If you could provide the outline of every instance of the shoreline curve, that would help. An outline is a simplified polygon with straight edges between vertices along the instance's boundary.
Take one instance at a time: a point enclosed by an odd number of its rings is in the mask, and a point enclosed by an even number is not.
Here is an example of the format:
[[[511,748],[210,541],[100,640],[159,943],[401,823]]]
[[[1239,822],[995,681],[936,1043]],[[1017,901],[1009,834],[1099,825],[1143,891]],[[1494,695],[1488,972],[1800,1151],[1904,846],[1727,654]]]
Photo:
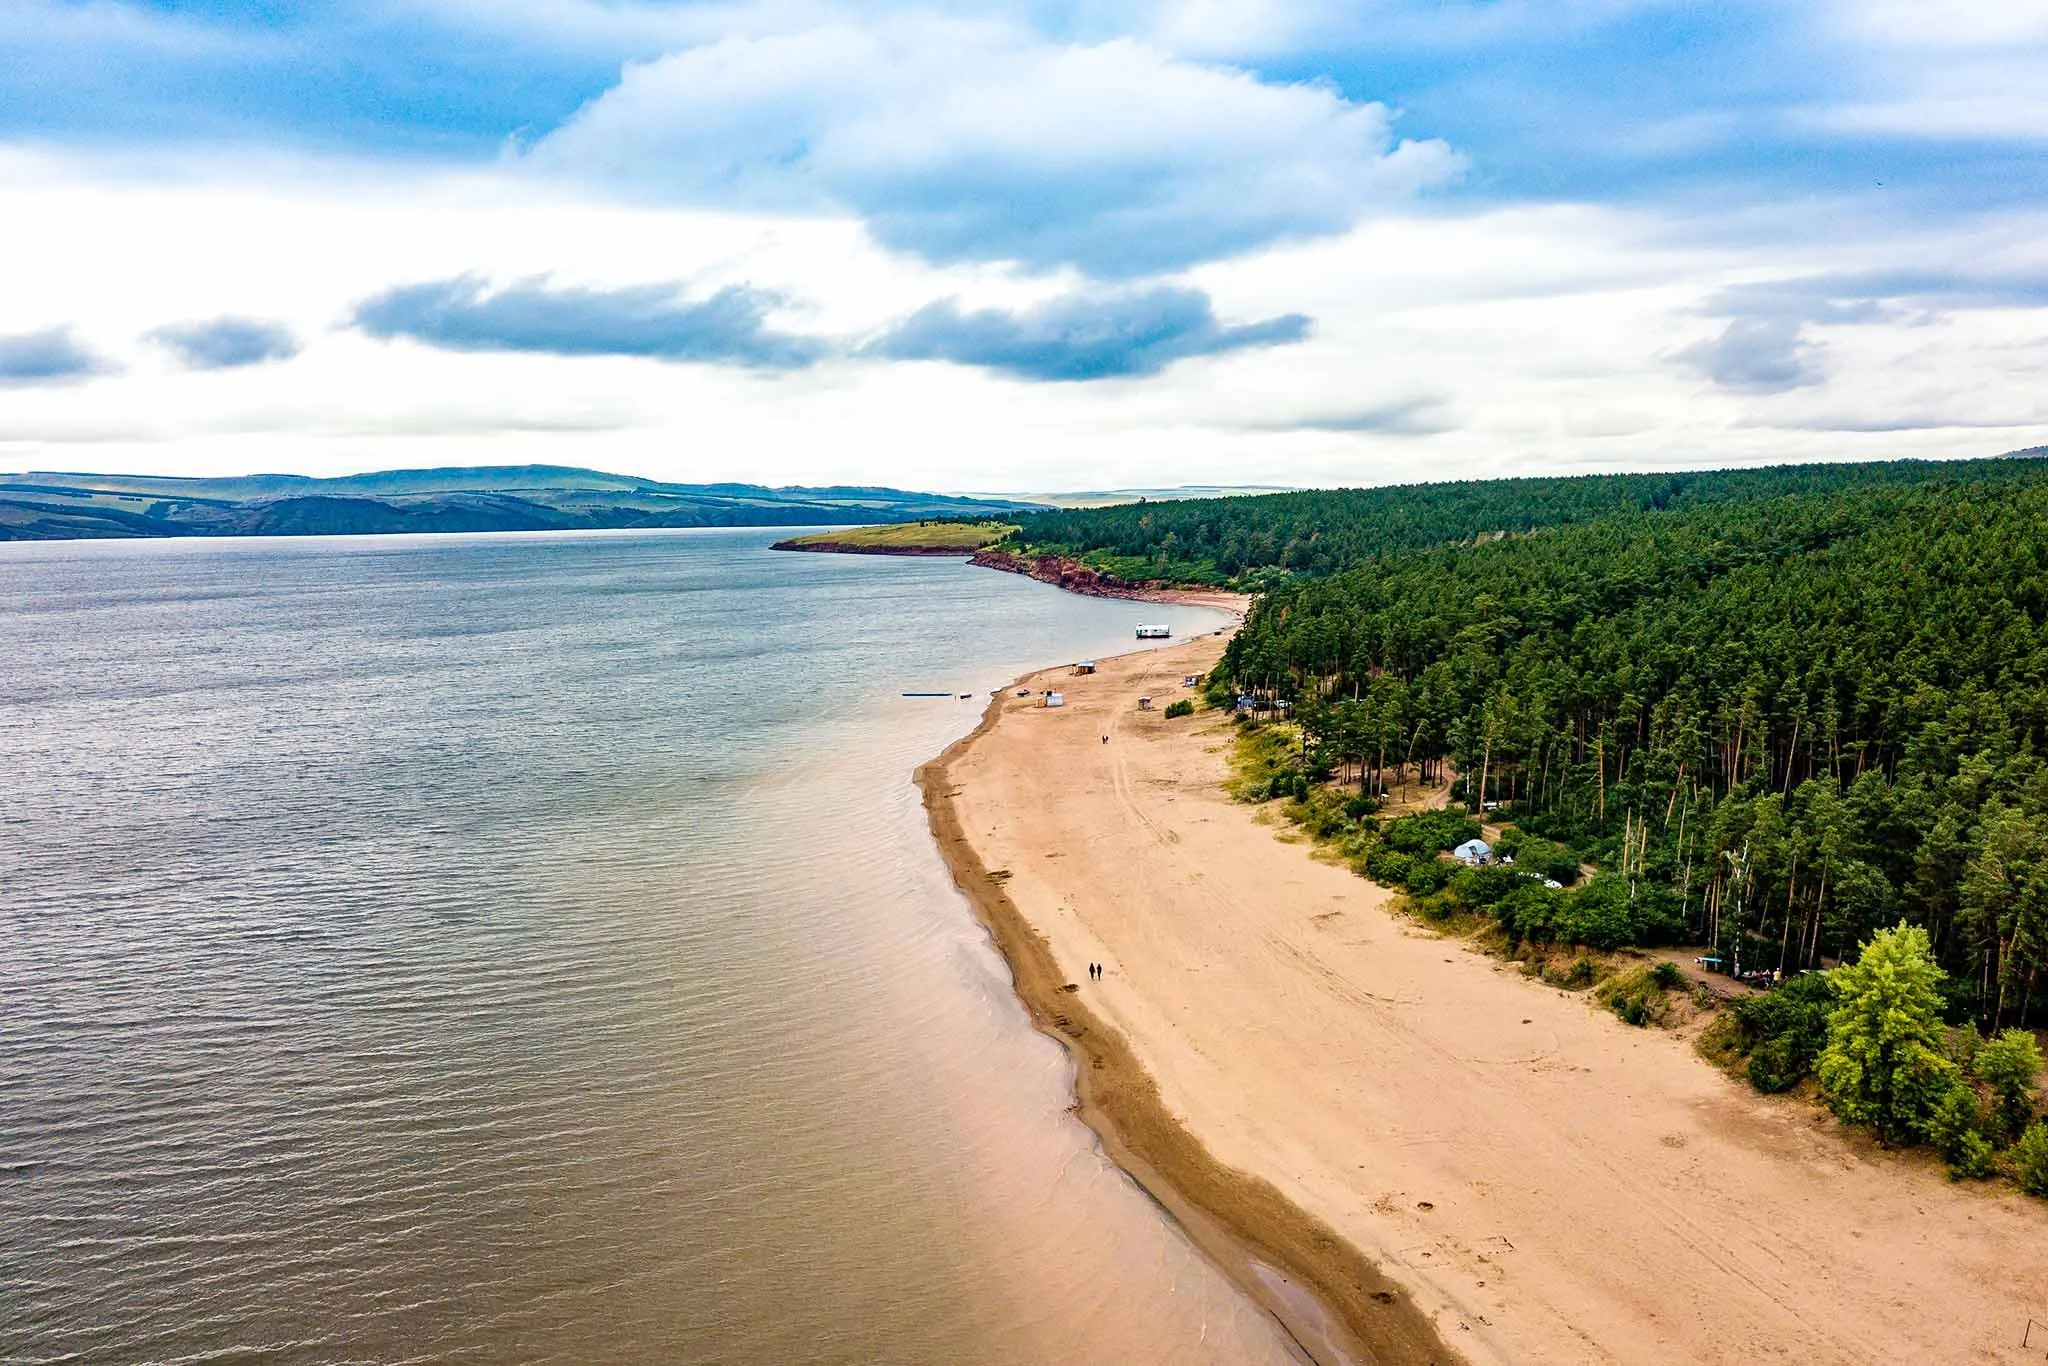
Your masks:
[[[1264,1307],[1319,1366],[1419,1366],[1458,1361],[1430,1318],[1374,1260],[1264,1179],[1221,1163],[1166,1106],[1154,1078],[1146,1071],[1126,1038],[1087,1006],[1059,968],[1049,943],[1003,889],[1004,875],[988,868],[966,833],[955,800],[953,766],[999,723],[1010,691],[1056,670],[1037,670],[1022,676],[990,700],[976,728],[913,772],[934,838],[955,882],[991,935],[1011,971],[1013,988],[1036,1029],[1061,1043],[1074,1063],[1075,1113],[1095,1133],[1108,1156],[1168,1213],[1253,1301]]]

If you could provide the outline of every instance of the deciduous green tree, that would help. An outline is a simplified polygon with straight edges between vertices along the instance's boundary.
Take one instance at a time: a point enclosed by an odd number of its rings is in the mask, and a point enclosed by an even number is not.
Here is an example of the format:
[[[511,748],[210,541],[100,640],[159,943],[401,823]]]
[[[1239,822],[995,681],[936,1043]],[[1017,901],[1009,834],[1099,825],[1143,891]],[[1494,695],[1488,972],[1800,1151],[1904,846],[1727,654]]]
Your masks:
[[[1959,1070],[1941,1049],[1940,984],[1944,974],[1934,961],[1925,929],[1903,923],[1874,935],[1855,962],[1829,975],[1839,1002],[1829,1019],[1829,1039],[1816,1067],[1822,1090],[1835,1112],[1849,1122],[1870,1125],[1888,1142],[1907,1143],[1926,1137],[1934,1112],[1959,1084]]]

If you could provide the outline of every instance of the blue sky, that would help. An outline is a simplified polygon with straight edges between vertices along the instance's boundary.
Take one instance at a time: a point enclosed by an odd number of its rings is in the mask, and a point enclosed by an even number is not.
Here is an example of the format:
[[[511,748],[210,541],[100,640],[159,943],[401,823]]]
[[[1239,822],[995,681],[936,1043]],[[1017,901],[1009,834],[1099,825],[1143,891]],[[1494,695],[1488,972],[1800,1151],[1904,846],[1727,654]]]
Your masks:
[[[1437,474],[1982,452],[2048,441],[2048,408],[2029,389],[2048,329],[2048,0],[1690,4],[1635,0],[912,4],[393,0],[16,0],[0,12],[0,210],[39,225],[0,273],[1,465],[348,468],[531,455],[714,478],[720,442],[743,448],[762,477],[920,480],[981,488],[1190,481],[1358,483]],[[994,425],[972,469],[949,457],[977,422]],[[328,397],[379,379],[379,412]],[[848,434],[828,461],[809,434],[821,420]]]

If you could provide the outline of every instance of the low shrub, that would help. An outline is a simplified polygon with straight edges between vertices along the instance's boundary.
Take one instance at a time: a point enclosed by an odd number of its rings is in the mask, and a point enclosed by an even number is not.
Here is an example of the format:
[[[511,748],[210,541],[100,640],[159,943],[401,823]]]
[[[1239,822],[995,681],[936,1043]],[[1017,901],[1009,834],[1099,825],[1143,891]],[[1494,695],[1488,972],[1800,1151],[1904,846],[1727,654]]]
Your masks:
[[[1410,855],[1382,846],[1367,856],[1365,860],[1365,875],[1387,886],[1405,886],[1415,861]]]
[[[1581,859],[1573,850],[1559,843],[1530,835],[1515,828],[1504,832],[1496,847],[1498,852],[1512,857],[1517,870],[1556,880],[1567,887],[1578,880]]]
[[[1527,881],[1515,869],[1496,865],[1456,869],[1450,883],[1452,889],[1468,907],[1492,907]]]
[[[1828,1019],[1836,1001],[1823,973],[1796,975],[1774,990],[1738,1001],[1732,1013],[1738,1027],[1741,1048],[1749,1054],[1747,1073],[1752,1085],[1761,1092],[1776,1093],[1791,1089],[1811,1074],[1828,1037]]]
[[[1983,1111],[1977,1096],[1968,1085],[1956,1084],[1934,1108],[1926,1125],[1927,1136],[1948,1165],[1951,1180],[1982,1179],[1991,1176],[1995,1170],[1993,1146],[1982,1131]]]
[[[1182,698],[1169,703],[1164,712],[1165,718],[1172,719],[1192,715],[1195,710],[1195,705],[1192,699]]]
[[[1433,855],[1481,835],[1480,825],[1463,811],[1453,808],[1444,808],[1400,818],[1389,823],[1385,831],[1386,841],[1400,851],[1415,855]]]
[[[1578,990],[1593,986],[1600,981],[1603,973],[1600,963],[1589,955],[1581,954],[1561,966],[1554,960],[1545,960],[1539,968],[1541,978],[1552,985],[1571,990]]]
[[[2048,1123],[2037,1122],[2028,1127],[2012,1150],[2015,1176],[2022,1191],[2033,1196],[2048,1198]]]
[[[1520,884],[1494,904],[1493,911],[1510,943],[1530,942],[1541,943],[1549,940],[1548,930],[1563,894],[1525,879]]]
[[[1646,882],[1633,883],[1616,875],[1603,874],[1564,894],[1550,931],[1555,940],[1608,950],[1628,945],[1649,946],[1674,942],[1683,927],[1675,896],[1668,887]]]
[[[1672,984],[1660,969],[1671,968],[1673,976],[1682,981],[1682,974],[1677,973],[1674,965],[1667,963],[1643,967],[1605,981],[1596,991],[1596,998],[1627,1023],[1640,1027],[1663,1021],[1668,1012],[1667,992]]]
[[[2034,1118],[2036,1083],[2042,1067],[2042,1059],[2036,1039],[2030,1031],[2009,1028],[1993,1039],[1983,1041],[1964,1064],[1989,1088],[1995,1101],[1986,1128],[1995,1139],[2008,1140],[2021,1134]]]
[[[1453,866],[1433,858],[1412,859],[1405,885],[1410,894],[1417,897],[1425,897],[1440,891],[1448,886],[1456,870]]]
[[[1449,921],[1465,909],[1454,893],[1447,890],[1441,890],[1434,893],[1418,896],[1411,893],[1410,909],[1427,920],[1437,923]]]

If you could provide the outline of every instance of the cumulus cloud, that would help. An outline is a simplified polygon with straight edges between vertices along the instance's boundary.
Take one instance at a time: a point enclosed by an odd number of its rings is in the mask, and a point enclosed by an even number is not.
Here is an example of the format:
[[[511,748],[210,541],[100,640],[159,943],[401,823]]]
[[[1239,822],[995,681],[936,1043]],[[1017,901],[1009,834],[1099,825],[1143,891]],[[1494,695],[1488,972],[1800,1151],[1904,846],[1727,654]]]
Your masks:
[[[684,201],[788,212],[853,211],[884,244],[938,261],[1013,261],[1040,268],[1069,265],[1109,278],[1159,273],[1293,239],[1343,231],[1370,210],[1456,176],[1462,160],[1442,141],[1397,141],[1384,105],[1351,101],[1329,82],[1278,84],[1241,70],[1189,61],[1127,37],[1090,44],[1050,41],[1004,23],[904,18],[863,29],[841,24],[771,35],[729,37],[626,68],[620,82],[526,152],[528,165]]]
[[[1079,381],[1150,375],[1183,358],[1300,341],[1307,334],[1311,319],[1296,313],[1236,326],[1221,325],[1205,292],[1162,285],[1147,289],[1070,294],[1030,309],[1013,312],[993,309],[963,311],[955,300],[940,301],[918,311],[868,347],[867,353],[894,359],[951,361],[1037,381]]]
[[[1702,311],[1729,320],[1721,334],[1676,352],[1676,358],[1725,389],[1753,393],[1778,393],[1823,383],[1827,377],[1821,346],[1807,335],[1809,325],[1838,326],[1924,320],[1958,309],[2033,308],[2048,302],[2048,276],[1916,270],[1827,273],[1735,285],[1715,293]]]
[[[1678,358],[1721,387],[1735,391],[1762,394],[1783,392],[1822,383],[1826,377],[1817,345],[1803,336],[1804,321],[1795,317],[1779,316],[1733,319],[1719,335],[1680,350]]]
[[[294,334],[281,324],[236,317],[221,318],[170,325],[149,333],[149,339],[171,351],[188,368],[205,370],[232,369],[295,357],[302,347]]]
[[[357,305],[353,321],[364,331],[379,338],[405,337],[448,350],[536,352],[568,356],[632,356],[675,362],[709,362],[770,369],[802,367],[820,358],[828,347],[820,340],[769,328],[765,316],[781,300],[773,294],[741,286],[726,287],[704,299],[691,301],[672,283],[608,289],[554,288],[544,279],[530,279],[493,291],[478,277],[466,276],[393,289]]]
[[[1423,436],[1440,434],[1457,429],[1444,399],[1433,396],[1415,396],[1362,406],[1321,408],[1242,424],[1243,430],[1270,431],[1315,431],[1394,436]]]
[[[70,382],[109,372],[112,366],[74,340],[68,329],[56,328],[37,332],[0,336],[0,386],[16,387]]]

